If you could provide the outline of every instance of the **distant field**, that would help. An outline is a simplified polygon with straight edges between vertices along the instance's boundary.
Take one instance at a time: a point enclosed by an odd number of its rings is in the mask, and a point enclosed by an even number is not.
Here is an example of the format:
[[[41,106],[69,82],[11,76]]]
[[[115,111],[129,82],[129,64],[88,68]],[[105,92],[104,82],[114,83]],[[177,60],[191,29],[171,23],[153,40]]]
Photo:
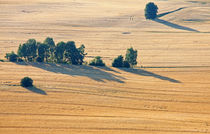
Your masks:
[[[88,55],[85,60],[89,61],[95,56],[101,56],[109,67],[101,68],[86,66],[80,66],[30,63],[26,64],[22,63],[18,64],[0,61],[0,134],[78,134],[201,134],[210,133],[210,35],[210,0],[182,0],[155,0],[154,2],[158,5],[160,18],[154,21],[145,20],[144,15],[144,7],[148,1],[144,0],[110,0],[35,0],[31,1],[25,0],[0,0],[0,59],[4,59],[5,53],[12,51],[17,51],[19,44],[26,41],[30,38],[34,38],[41,42],[48,36],[53,37],[54,42],[75,40],[78,46],[84,43]],[[134,69],[118,69],[110,67],[112,60],[117,56],[121,54],[125,54],[127,48],[132,46],[139,51],[138,66]],[[36,87],[27,89],[20,87],[19,80],[25,76],[28,76],[34,79],[34,83]]]

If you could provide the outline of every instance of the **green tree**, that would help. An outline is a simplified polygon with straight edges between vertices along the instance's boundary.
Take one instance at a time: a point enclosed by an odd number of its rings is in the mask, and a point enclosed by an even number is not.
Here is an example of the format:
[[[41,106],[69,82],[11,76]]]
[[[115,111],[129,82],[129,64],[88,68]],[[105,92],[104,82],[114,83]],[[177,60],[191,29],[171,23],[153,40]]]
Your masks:
[[[121,55],[116,58],[114,60],[112,64],[113,67],[121,68],[122,67],[129,68],[130,66],[129,62],[124,60],[123,56]]]
[[[49,47],[55,47],[55,43],[53,39],[54,38],[48,37],[44,40],[44,44],[49,45]]]
[[[54,38],[48,37],[44,40],[44,44],[48,45],[49,46],[50,58],[51,62],[54,58],[54,53],[55,47],[55,43],[53,39]]]
[[[37,55],[37,44],[35,39],[29,39],[27,42],[22,45],[19,45],[18,52],[18,56],[26,58],[24,59],[28,61],[33,61]]]
[[[57,44],[55,48],[54,54],[55,56],[56,62],[61,63],[65,62],[64,61],[64,54],[66,45],[63,41],[58,43]]]
[[[124,60],[122,55],[121,55],[116,58],[114,60],[112,64],[113,67],[123,67],[123,62]]]
[[[22,46],[20,43],[18,50],[17,55],[18,53],[18,56],[22,58],[23,56],[26,61],[27,53],[27,45],[24,43]]]
[[[22,78],[20,83],[22,87],[32,87],[33,85],[33,80],[29,77],[24,77],[23,80]]]
[[[82,54],[80,53],[82,53],[81,48],[79,49],[76,48],[75,43],[74,41],[70,41],[66,43],[66,45],[64,55],[65,58],[64,59],[66,63],[68,63],[76,65],[81,65],[83,62],[84,55]]]
[[[152,2],[150,2],[146,5],[145,10],[145,18],[148,19],[155,19],[157,17],[158,9],[157,5],[156,5]]]
[[[33,61],[36,56],[37,56],[37,47],[36,40],[34,39],[29,39],[26,43],[27,48],[26,46],[27,60],[29,61]]]
[[[138,54],[136,49],[135,51],[132,47],[128,49],[127,49],[125,61],[126,61],[132,66],[136,65],[137,63],[137,56]]]
[[[38,42],[37,44],[38,48],[38,57],[37,58],[39,62],[43,62],[45,58],[46,63],[49,56],[50,56],[49,53],[49,46],[43,43]]]
[[[82,44],[78,49],[78,50],[80,54],[79,58],[80,62],[82,62],[83,64],[84,60],[83,62],[84,57],[88,54],[86,53],[85,52],[85,46]]]
[[[13,62],[17,62],[18,57],[17,53],[16,55],[13,51],[10,53],[6,53],[5,59],[6,57],[9,61]]]
[[[105,66],[105,64],[101,58],[100,56],[96,56],[89,64],[89,65],[94,66]]]

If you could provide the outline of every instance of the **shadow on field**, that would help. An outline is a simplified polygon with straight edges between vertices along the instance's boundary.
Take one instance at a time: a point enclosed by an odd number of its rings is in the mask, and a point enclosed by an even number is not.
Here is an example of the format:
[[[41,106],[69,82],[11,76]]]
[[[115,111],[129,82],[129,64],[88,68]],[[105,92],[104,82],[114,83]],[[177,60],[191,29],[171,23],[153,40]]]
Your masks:
[[[32,87],[25,87],[26,89],[32,92],[43,95],[47,95],[47,93],[45,91],[34,86]]]
[[[189,31],[194,32],[200,32],[200,31],[187,27],[172,23],[161,19],[156,18],[158,19],[154,19],[154,21],[165,25],[173,28],[178,29]]]
[[[87,77],[96,81],[103,82],[105,81],[103,80],[119,82],[120,83],[124,83],[124,81],[122,81],[123,77],[118,76],[108,72],[106,72],[103,70],[110,71],[115,71],[107,67],[99,67],[101,68],[89,66],[77,65],[60,64],[46,63],[31,63],[21,62],[23,63],[18,63],[16,64],[23,65],[30,65],[34,67],[35,67],[51,72],[57,73],[64,74],[72,76],[83,76]]]
[[[147,71],[142,69],[133,69],[129,68],[131,69],[123,68],[119,68],[122,70],[130,73],[137,74],[143,76],[148,76],[160,79],[161,80],[170,81],[168,82],[177,83],[182,83],[179,81],[174,79],[164,76],[159,75],[152,72]]]
[[[157,18],[159,18],[172,13],[179,11],[188,7],[181,7],[183,8],[179,8],[175,10],[163,13],[157,15]]]
[[[194,32],[201,32],[195,29],[190,28],[185,26],[177,25],[179,24],[172,23],[168,21],[160,19],[159,18],[172,13],[179,11],[186,8],[187,7],[181,7],[183,8],[179,8],[175,10],[163,13],[157,15],[157,18],[152,21],[154,21],[165,25],[169,27],[171,27],[177,29],[189,31]]]

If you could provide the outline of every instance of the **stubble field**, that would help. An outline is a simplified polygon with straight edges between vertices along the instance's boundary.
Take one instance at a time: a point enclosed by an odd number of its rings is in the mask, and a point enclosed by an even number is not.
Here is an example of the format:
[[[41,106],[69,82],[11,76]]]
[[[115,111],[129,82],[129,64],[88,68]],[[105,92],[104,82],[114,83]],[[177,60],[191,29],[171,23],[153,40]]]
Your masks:
[[[20,43],[24,43],[27,39],[32,38],[42,41],[48,36],[53,38],[55,42],[72,40],[76,42],[77,46],[84,43],[88,54],[85,60],[89,61],[95,56],[102,56],[108,67],[100,68],[96,67],[48,64],[28,63],[20,63],[0,62],[0,133],[9,134],[65,134],[69,133],[74,134],[176,134],[197,134],[210,133],[210,29],[210,1],[206,0],[187,1],[171,0],[158,0],[154,1],[158,6],[161,17],[154,21],[144,20],[144,7],[148,1],[144,0],[115,0],[111,1],[99,0],[56,0],[52,1],[48,0],[21,1],[15,0],[0,0],[0,59],[4,58],[5,53],[17,50]],[[118,55],[125,54],[127,48],[132,46],[138,50],[138,66],[134,69],[118,69],[110,67],[112,60]],[[20,86],[19,81],[25,76],[30,76],[34,81],[36,87],[27,89]]]

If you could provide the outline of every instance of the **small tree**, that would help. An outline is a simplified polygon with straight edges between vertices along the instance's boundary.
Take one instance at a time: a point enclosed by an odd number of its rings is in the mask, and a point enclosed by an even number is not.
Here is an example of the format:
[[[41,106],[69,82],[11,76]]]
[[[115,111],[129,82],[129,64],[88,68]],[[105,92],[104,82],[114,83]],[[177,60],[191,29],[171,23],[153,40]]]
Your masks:
[[[61,63],[65,62],[64,61],[64,54],[66,45],[63,41],[58,43],[56,44],[58,45],[56,45],[54,53],[56,62]]]
[[[96,56],[89,64],[89,65],[94,66],[105,66],[105,64],[102,60],[100,56]]]
[[[9,61],[13,62],[17,62],[18,57],[17,53],[16,55],[13,51],[10,53],[6,53],[5,59],[6,57]]]
[[[79,55],[80,62],[83,62],[81,63],[85,62],[83,60],[87,54],[86,52],[85,54],[85,46],[82,44],[78,49],[80,56]]]
[[[125,61],[122,55],[121,55],[116,58],[114,60],[112,64],[113,67],[121,68],[120,67],[130,68],[130,65],[128,61]]]
[[[145,18],[148,19],[155,19],[157,17],[158,9],[157,5],[156,5],[152,2],[150,2],[146,5],[145,10]]]
[[[126,61],[132,66],[136,65],[137,63],[137,50],[135,50],[131,47],[132,48],[127,49],[125,61]]]
[[[37,55],[37,44],[35,39],[29,39],[26,44],[27,44],[27,51],[26,49],[27,53],[27,57],[28,55],[27,60],[29,61],[33,61],[34,59]]]
[[[85,48],[83,44],[80,48],[76,48],[75,42],[74,41],[70,41],[68,42],[67,42],[65,46],[64,59],[66,63],[68,63],[76,65],[81,65],[83,62],[84,57],[86,54],[84,52],[84,48]]]
[[[28,61],[33,61],[37,55],[37,44],[35,39],[29,39],[27,42],[22,45],[19,45],[18,54],[18,56],[26,58],[24,59]]]
[[[38,60],[38,62],[43,62],[45,58],[46,63],[49,56],[50,56],[49,53],[49,46],[45,44],[39,42],[37,43],[38,49],[38,56],[36,60]]]
[[[27,45],[24,43],[22,46],[20,43],[18,50],[17,55],[18,53],[18,56],[22,58],[23,56],[26,61],[27,53]]]
[[[123,64],[124,60],[122,55],[121,55],[116,58],[114,60],[112,64],[113,67],[123,67]]]
[[[32,87],[33,85],[33,80],[32,79],[28,77],[24,77],[23,80],[22,78],[20,83],[22,87]]]
[[[55,43],[53,39],[54,38],[48,37],[44,40],[44,44],[48,45],[50,54],[50,60],[52,61],[54,59],[54,55]]]

